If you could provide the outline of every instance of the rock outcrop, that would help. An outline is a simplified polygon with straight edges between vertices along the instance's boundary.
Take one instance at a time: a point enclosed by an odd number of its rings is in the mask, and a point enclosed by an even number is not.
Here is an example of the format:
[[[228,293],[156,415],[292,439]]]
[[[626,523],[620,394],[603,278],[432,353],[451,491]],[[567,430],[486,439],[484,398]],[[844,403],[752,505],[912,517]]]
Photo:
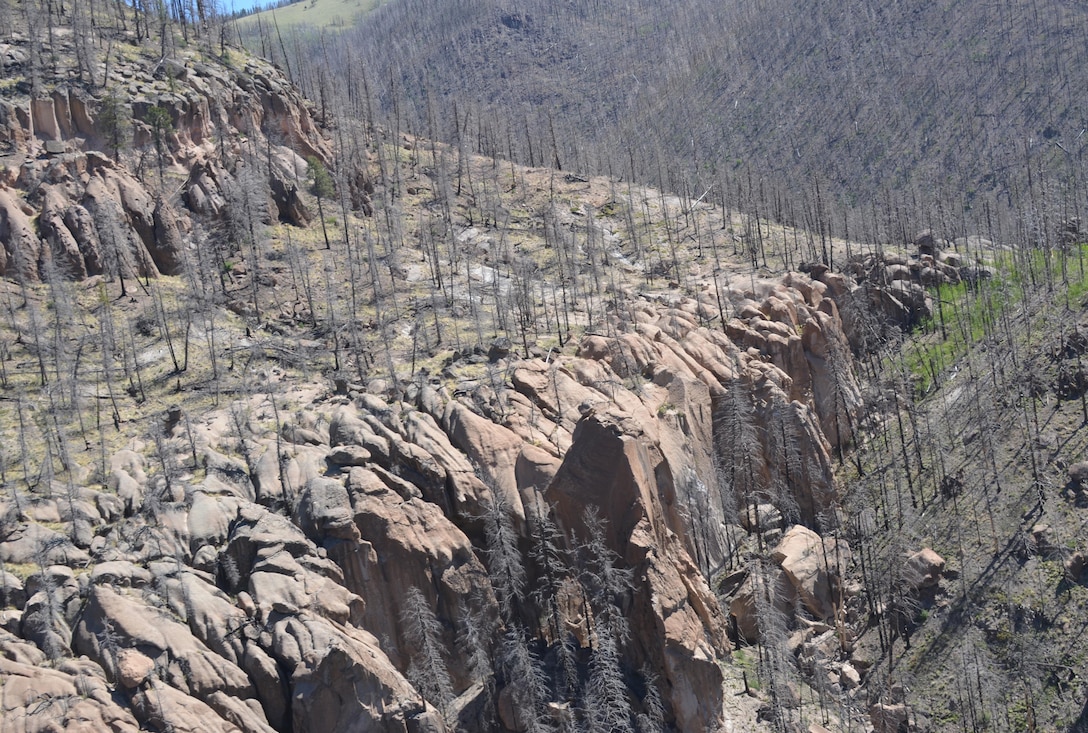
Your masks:
[[[779,565],[806,609],[818,620],[829,621],[834,619],[836,608],[841,607],[841,595],[845,570],[850,567],[852,558],[849,547],[843,540],[824,539],[810,529],[797,525],[788,531],[771,556]]]
[[[663,672],[664,694],[671,704],[679,726],[684,730],[699,730],[718,722],[722,706],[723,682],[717,659],[728,653],[724,617],[713,594],[676,535],[666,528],[661,493],[670,489],[670,467],[657,444],[638,427],[633,416],[618,412],[600,411],[582,418],[574,432],[573,443],[545,497],[555,505],[558,524],[579,531],[587,508],[601,509],[607,519],[606,531],[607,543],[638,580],[628,613],[637,652],[636,663],[646,661]]]
[[[102,77],[109,71],[108,92],[69,87],[64,79],[45,79],[38,97],[16,96],[0,100],[0,153],[4,154],[0,187],[0,275],[31,282],[56,276],[79,280],[96,274],[153,276],[180,274],[195,243],[211,235],[205,223],[227,216],[272,216],[301,227],[312,218],[298,183],[306,179],[309,158],[332,167],[332,150],[303,97],[268,63],[250,58],[236,68],[207,62],[194,52],[179,52],[157,64],[137,51],[120,54],[93,72]],[[359,210],[369,209],[365,165],[349,173]],[[149,122],[152,111],[168,130],[157,140]],[[66,48],[68,34],[62,31],[52,41]],[[13,63],[14,74],[24,66]]]
[[[815,532],[833,526],[837,497],[829,459],[834,441],[845,441],[859,398],[837,309],[822,283],[795,274],[728,294],[734,316],[718,331],[699,322],[708,303],[684,299],[667,306],[643,300],[612,336],[588,335],[575,353],[521,360],[509,353],[497,362],[509,379],[463,380],[454,395],[442,384],[413,383],[381,395],[349,387],[330,393],[311,388],[295,413],[273,413],[260,394],[196,417],[171,413],[159,451],[171,465],[191,465],[197,473],[165,474],[137,446],[115,452],[104,473],[108,492],[80,489],[67,501],[26,498],[0,540],[0,560],[44,568],[26,579],[3,576],[3,597],[17,609],[22,640],[12,659],[84,657],[113,695],[96,714],[119,729],[199,716],[206,730],[440,730],[467,715],[483,730],[506,707],[526,704],[520,680],[480,659],[508,659],[495,646],[511,643],[512,613],[539,654],[550,659],[566,644],[576,669],[597,654],[599,608],[590,611],[582,548],[593,539],[589,516],[599,516],[603,546],[631,584],[613,598],[631,631],[615,662],[630,675],[653,674],[668,721],[680,731],[705,731],[723,723],[731,624],[742,644],[758,637],[758,596],[769,581],[784,612],[795,597],[815,624],[842,624],[849,547]],[[420,640],[402,615],[417,597],[435,614],[429,666],[442,668],[449,696],[424,700]],[[516,553],[531,585],[505,611],[500,599],[492,523],[510,526],[505,552]],[[840,636],[812,631],[806,658],[829,659]],[[122,174],[105,161],[93,164],[90,176],[121,191]],[[729,606],[725,609],[706,579],[729,569]],[[758,545],[765,548],[767,568],[735,567]],[[861,673],[835,661],[841,686],[856,685]],[[68,217],[58,197],[46,194],[55,223]],[[556,527],[544,550],[539,544],[546,525]],[[134,195],[130,209],[155,215]],[[63,534],[40,524],[66,522]]]

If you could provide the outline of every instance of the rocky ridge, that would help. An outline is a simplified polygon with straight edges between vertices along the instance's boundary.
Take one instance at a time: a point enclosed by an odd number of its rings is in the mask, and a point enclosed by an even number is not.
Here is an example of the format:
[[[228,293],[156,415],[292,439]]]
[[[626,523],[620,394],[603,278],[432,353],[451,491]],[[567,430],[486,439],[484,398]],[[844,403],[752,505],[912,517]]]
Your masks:
[[[419,588],[437,611],[449,648],[458,645],[464,617],[498,618],[479,521],[500,495],[524,544],[541,515],[548,515],[573,543],[584,530],[584,509],[597,506],[606,522],[608,546],[632,573],[633,587],[623,603],[632,630],[631,667],[655,669],[666,703],[680,730],[706,730],[721,719],[725,691],[719,661],[728,658],[727,617],[702,571],[724,567],[743,528],[728,492],[701,483],[714,478],[722,403],[738,385],[798,436],[804,473],[782,488],[794,509],[809,518],[835,511],[836,491],[819,406],[830,353],[847,353],[836,309],[822,284],[795,274],[788,284],[763,282],[761,302],[739,292],[728,335],[698,323],[711,298],[666,308],[646,302],[622,336],[586,336],[576,356],[498,360],[488,368],[505,375],[496,388],[489,379],[463,382],[452,394],[444,387],[413,383],[395,400],[366,391],[318,393],[310,404],[285,402],[283,394],[259,394],[211,414],[176,421],[165,436],[169,472],[155,471],[138,450],[113,455],[107,490],[80,489],[68,499],[18,494],[8,503],[0,560],[35,569],[23,582],[8,573],[8,657],[32,661],[71,658],[99,685],[117,692],[94,713],[121,731],[202,711],[226,730],[344,730],[361,715],[381,729],[438,729],[442,718],[404,680],[411,649],[398,616],[410,588]],[[480,694],[473,671],[451,658],[450,673],[456,694]],[[591,620],[569,606],[564,624],[582,644],[591,644]],[[7,703],[5,717],[34,720],[40,699]],[[58,688],[80,684],[62,663],[53,671]],[[826,601],[807,604],[819,620],[830,616]],[[276,427],[272,401],[294,414]],[[64,524],[61,532],[42,527],[51,515]],[[28,667],[12,666],[12,673],[34,677]]]

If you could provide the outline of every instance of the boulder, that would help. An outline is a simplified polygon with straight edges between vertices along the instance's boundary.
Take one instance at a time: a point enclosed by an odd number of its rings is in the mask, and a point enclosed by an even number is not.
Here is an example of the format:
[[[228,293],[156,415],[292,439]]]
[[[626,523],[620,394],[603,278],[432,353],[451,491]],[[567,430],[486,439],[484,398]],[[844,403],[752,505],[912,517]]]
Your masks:
[[[17,635],[20,631],[20,619],[17,613],[5,612],[3,629],[0,633],[0,657],[23,664],[48,666],[49,658],[39,647]]]
[[[28,125],[21,124],[23,120],[27,118],[26,110],[17,106],[6,100],[0,100],[0,142],[10,146],[26,147],[28,140]],[[8,54],[12,53],[14,49],[7,51]]]
[[[295,522],[311,540],[318,544],[327,537],[344,540],[355,541],[359,539],[359,533],[355,524],[351,501],[347,490],[342,482],[329,478],[314,478],[307,482],[300,495],[295,510]]]
[[[529,443],[522,444],[515,466],[515,478],[519,491],[523,497],[536,496],[541,495],[554,478],[562,462],[545,450]]]
[[[1070,555],[1065,561],[1063,565],[1065,573],[1065,578],[1070,582],[1076,583],[1080,581],[1088,564],[1088,555],[1081,551],[1077,551]]]
[[[177,213],[163,198],[156,198],[152,212],[153,229],[150,239],[144,237],[144,242],[160,274],[167,275],[180,275],[184,270],[184,248]]]
[[[897,280],[885,287],[870,284],[866,285],[870,308],[885,321],[906,330],[933,316],[933,306],[932,301],[923,287],[917,283]]]
[[[370,216],[373,210],[371,200],[371,196],[375,190],[373,183],[365,166],[356,164],[348,175],[349,193],[352,209],[362,213],[366,216]]]
[[[907,556],[903,569],[903,577],[910,589],[916,591],[931,588],[938,583],[945,566],[945,560],[930,548],[925,548]]]
[[[1088,462],[1077,462],[1069,466],[1068,470],[1069,482],[1077,487],[1088,488]]]
[[[930,229],[925,229],[918,233],[912,242],[920,255],[926,255],[934,257],[939,256],[941,247],[945,244],[944,240],[938,239]]]
[[[349,446],[338,446],[332,449],[327,458],[328,462],[334,466],[341,467],[364,466],[372,459],[371,453],[365,447],[354,445]]]
[[[206,580],[194,572],[185,572],[167,580],[166,587],[171,609],[178,617],[185,619],[193,635],[211,650],[243,669],[252,681],[256,692],[256,697],[270,725],[282,731],[288,712],[289,693],[282,671],[266,649],[260,645],[260,637],[254,633],[253,621],[257,614],[257,608],[249,594],[244,591],[238,594],[237,603]]]
[[[217,172],[213,166],[203,161],[199,161],[192,167],[183,191],[183,198],[189,210],[198,214],[210,217],[218,217],[226,204],[219,185]]]
[[[105,247],[102,252],[103,262],[113,262],[112,266],[130,277],[136,275],[149,277],[156,274],[153,262],[122,202],[116,186],[117,174],[108,168],[96,167],[92,170],[106,172],[91,176],[86,185],[80,205],[88,212],[98,234],[97,238],[100,246]],[[141,227],[148,237],[153,236],[152,209],[148,203],[147,221],[139,221]],[[140,190],[139,201],[150,201],[150,196]],[[137,186],[128,186],[131,191],[138,191]],[[133,198],[129,203],[135,205]]]
[[[94,104],[94,99],[87,91],[77,88],[68,89],[68,104],[73,134],[89,138],[95,138],[99,132],[89,108]]]
[[[477,454],[470,452],[466,455],[464,446],[456,443],[456,439],[445,431],[431,414],[411,409],[403,414],[402,429],[405,437],[424,451],[438,464],[445,473],[446,492],[451,495],[451,501],[447,502],[452,515],[462,521],[467,522],[483,515],[490,502],[491,493],[487,484],[495,469],[491,461],[479,462]],[[508,499],[519,504],[516,488]],[[488,421],[483,421],[492,427],[499,428]]]
[[[149,678],[155,669],[155,661],[135,649],[127,648],[120,650],[117,654],[116,670],[118,683],[123,687],[129,689],[137,688]]]
[[[272,613],[295,615],[307,612],[341,623],[358,622],[364,605],[363,600],[342,585],[344,573],[332,560],[322,556],[312,542],[288,519],[254,505],[248,505],[235,521],[220,563],[222,580],[233,591],[246,590],[253,601],[259,615],[266,617]]]
[[[908,708],[902,703],[892,704],[878,703],[871,706],[869,710],[870,719],[875,733],[907,733],[912,730]]]
[[[299,196],[298,187],[293,183],[277,175],[272,177],[270,182],[272,197],[277,209],[280,220],[295,226],[304,227],[311,221],[312,215]]]
[[[144,486],[123,469],[115,469],[111,474],[108,485],[115,491],[118,498],[123,502],[125,516],[131,516],[139,509],[143,502],[144,496]]]
[[[24,607],[21,623],[22,633],[26,639],[35,643],[51,661],[70,654],[71,625],[75,618],[80,604],[79,586],[68,568],[55,566],[46,570],[67,570],[69,576],[64,583],[55,578],[43,578],[35,583],[28,577],[28,599]]]
[[[840,669],[839,676],[839,682],[844,690],[852,690],[858,688],[861,683],[861,675],[850,663],[844,663]]]
[[[851,558],[850,548],[844,540],[823,539],[815,532],[801,525],[796,525],[788,530],[772,554],[772,559],[779,564],[806,607],[817,619],[828,620],[834,618],[842,574],[850,564]]]

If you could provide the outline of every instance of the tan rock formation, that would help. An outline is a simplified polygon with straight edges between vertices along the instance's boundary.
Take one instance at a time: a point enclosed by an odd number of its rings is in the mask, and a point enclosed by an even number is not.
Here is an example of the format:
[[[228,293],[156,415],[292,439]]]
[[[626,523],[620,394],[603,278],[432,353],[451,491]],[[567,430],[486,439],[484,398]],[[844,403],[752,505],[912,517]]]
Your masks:
[[[362,625],[376,635],[389,639],[395,646],[390,653],[403,670],[407,668],[410,646],[403,640],[399,616],[407,592],[413,587],[419,589],[436,610],[439,617],[449,620],[448,648],[454,648],[453,622],[469,613],[496,616],[495,604],[486,570],[474,553],[471,542],[435,505],[415,497],[406,499],[389,490],[364,469],[353,469],[349,481],[352,511],[361,541],[355,545],[329,551],[345,567],[347,587],[366,597],[367,607]],[[459,693],[473,682],[463,659],[455,658],[451,660],[451,672]]]
[[[808,611],[819,620],[832,620],[840,604],[839,593],[843,574],[851,562],[850,548],[845,541],[821,537],[813,531],[800,525],[790,528],[772,553],[772,558],[779,564]]]
[[[487,485],[478,487],[476,496],[467,495],[466,499],[471,500],[471,504],[466,504],[465,510],[468,515],[480,516],[490,503],[490,491],[498,492],[510,506],[520,522],[525,520],[525,511],[516,474],[517,461],[522,451],[522,440],[511,431],[478,415],[463,405],[456,402],[449,402],[444,417],[444,424],[450,436],[449,440],[461,450],[478,469]]]
[[[372,380],[373,393],[336,374],[336,395],[315,383],[296,393],[276,392],[278,368],[259,375],[268,393],[248,397],[169,424],[163,442],[120,451],[100,470],[107,488],[23,500],[0,530],[0,559],[37,569],[26,578],[0,575],[0,651],[12,679],[30,674],[25,667],[59,658],[44,684],[64,695],[79,671],[95,679],[84,719],[103,729],[170,728],[177,730],[442,731],[446,725],[490,731],[496,711],[511,729],[524,724],[508,669],[488,670],[473,653],[521,627],[535,655],[554,659],[559,640],[573,643],[576,673],[584,672],[601,639],[578,567],[548,573],[533,534],[547,515],[558,522],[556,557],[586,539],[585,510],[595,506],[603,518],[607,545],[632,577],[630,590],[615,595],[632,633],[622,651],[624,671],[634,677],[646,664],[664,695],[668,727],[693,733],[731,724],[726,614],[705,579],[732,570],[731,607],[742,642],[758,637],[756,606],[771,592],[783,611],[799,600],[821,620],[840,609],[841,571],[850,549],[801,526],[833,525],[836,500],[830,453],[850,441],[859,400],[838,300],[858,289],[857,282],[825,271],[822,282],[799,273],[686,295],[687,289],[639,296],[617,284],[615,295],[628,300],[578,345],[531,359],[499,341],[466,379]],[[179,50],[151,72],[119,53],[115,69],[131,99],[137,145],[151,142],[146,116],[153,106],[163,108],[174,126],[161,158],[149,148],[145,173],[133,174],[134,152],[107,158],[101,99],[61,84],[36,100],[0,101],[0,141],[19,147],[26,159],[0,174],[1,269],[28,280],[58,272],[72,276],[180,274],[211,223],[251,193],[252,217],[302,222],[310,215],[300,186],[309,156],[331,166],[330,150],[304,102],[269,64],[252,60],[239,69],[217,68]],[[437,618],[440,652],[459,698],[446,723],[410,682],[417,674],[401,614],[410,588],[417,588]],[[513,620],[501,629],[482,517],[503,499],[515,529],[510,545],[526,566],[527,584]],[[741,402],[752,444],[739,446],[722,426],[727,402]],[[837,639],[825,629],[799,634],[797,650],[826,658]],[[343,175],[356,206],[367,207],[368,182],[362,166]],[[299,311],[288,308],[243,342],[254,349]],[[540,710],[560,721],[580,716],[569,701],[541,700]],[[738,568],[788,530],[774,563]],[[8,696],[8,674],[0,694],[6,713],[34,718],[28,702]],[[721,475],[722,458],[741,453],[744,482]],[[845,687],[860,681],[842,665],[828,668]],[[470,619],[484,630],[477,648],[466,641]],[[192,325],[193,338],[231,325]],[[236,262],[238,277],[256,277],[259,268]],[[554,594],[555,616],[542,592],[547,582]]]
[[[573,443],[545,496],[555,504],[558,523],[576,534],[582,531],[584,510],[597,506],[607,520],[606,540],[638,579],[629,618],[638,655],[664,672],[664,695],[671,703],[680,729],[687,731],[706,730],[719,723],[722,709],[722,676],[716,660],[728,653],[724,619],[718,603],[677,537],[664,526],[658,477],[670,469],[659,448],[631,416],[613,409],[586,415],[576,427]]]
[[[0,189],[0,241],[3,245],[0,255],[0,276],[18,277],[30,281],[38,280],[38,264],[41,251],[41,242],[34,230],[28,217],[10,191]]]
[[[139,687],[150,677],[155,668],[155,661],[135,649],[127,648],[120,650],[117,654],[116,670],[118,682],[124,687],[130,689]]]
[[[0,658],[0,674],[5,682],[0,688],[0,720],[4,721],[4,729],[19,733],[36,733],[51,730],[80,731],[86,733],[94,731],[110,731],[114,733],[135,733],[141,729],[136,717],[114,699],[101,668],[89,662],[72,660],[63,663],[54,669]],[[64,705],[56,705],[55,701],[69,701]]]
[[[938,583],[945,566],[945,560],[938,554],[930,548],[925,548],[910,554],[906,559],[903,570],[904,578],[909,587],[915,591],[932,587]]]

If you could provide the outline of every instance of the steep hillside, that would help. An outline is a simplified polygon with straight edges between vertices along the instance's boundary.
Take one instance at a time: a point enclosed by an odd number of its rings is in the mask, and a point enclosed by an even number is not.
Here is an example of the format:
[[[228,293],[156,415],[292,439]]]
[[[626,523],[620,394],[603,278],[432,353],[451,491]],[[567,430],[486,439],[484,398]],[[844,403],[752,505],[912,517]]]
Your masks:
[[[270,64],[229,50],[221,61],[209,37],[189,43],[171,28],[154,41],[136,17],[124,22],[140,30],[124,30],[116,17],[102,15],[98,29],[78,26],[90,17],[68,17],[35,10],[33,34],[49,29],[51,43],[44,43],[25,29],[0,40],[6,80],[0,99],[0,224],[5,246],[0,255],[0,273],[25,282],[106,274],[123,278],[182,274],[189,256],[219,262],[248,238],[253,247],[253,199],[273,196],[278,218],[303,225],[312,217],[297,194],[311,162],[331,166],[332,147],[318,132],[308,106]],[[363,182],[365,173],[340,172]]]
[[[1027,277],[1027,262],[1012,266],[996,281],[974,292],[946,293],[946,323],[908,345],[874,384],[874,402],[897,394],[902,415],[874,426],[853,470],[839,475],[847,490],[852,538],[867,545],[866,586],[879,588],[871,601],[899,614],[888,633],[865,640],[866,654],[884,656],[870,672],[870,685],[879,677],[890,687],[899,686],[917,724],[937,730],[967,729],[1083,731],[1088,724],[1088,685],[1082,674],[1088,659],[1084,620],[1088,617],[1088,501],[1085,494],[1085,453],[1088,443],[1085,371],[1085,283],[1082,247],[1068,262],[1036,260],[1035,277]],[[947,561],[943,580],[926,579],[923,590],[909,605],[898,601],[914,569],[894,564],[919,543],[932,548]],[[902,399],[902,379],[912,376],[929,394],[913,404]]]
[[[909,237],[927,225],[962,234],[962,220],[980,219],[1013,235],[1014,215],[1042,218],[1045,209],[1084,207],[1085,52],[1086,18],[1084,5],[1056,0],[1029,4],[903,1],[879,6],[858,2],[580,2],[457,3],[407,0],[386,6],[362,20],[356,29],[310,55],[314,63],[330,63],[334,74],[347,63],[369,75],[369,91],[417,132],[433,129],[447,141],[466,134],[487,153],[589,173],[610,173],[697,195],[713,185],[733,204],[803,222],[808,207],[852,212],[852,231],[872,239]],[[473,122],[454,127],[452,108],[475,116]],[[888,218],[897,206],[909,220],[905,226]],[[830,217],[832,226],[843,231],[842,213]]]
[[[0,226],[7,275],[0,283],[0,728],[315,731],[606,731],[1064,729],[1083,724],[1084,490],[1083,448],[1080,301],[1085,291],[1082,237],[1074,220],[1052,221],[1044,239],[946,241],[928,232],[910,246],[839,239],[740,215],[712,201],[550,168],[517,165],[378,125],[327,88],[311,108],[275,68],[196,30],[104,14],[91,31],[58,10],[36,5],[50,44],[17,27],[0,41],[7,71]]]

